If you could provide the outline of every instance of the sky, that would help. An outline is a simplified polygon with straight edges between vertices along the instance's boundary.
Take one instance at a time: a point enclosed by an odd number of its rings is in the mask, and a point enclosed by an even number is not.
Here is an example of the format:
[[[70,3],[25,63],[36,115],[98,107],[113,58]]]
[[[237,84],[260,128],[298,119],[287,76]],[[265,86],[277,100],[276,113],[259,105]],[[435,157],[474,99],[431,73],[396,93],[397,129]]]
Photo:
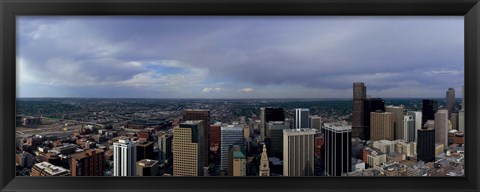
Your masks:
[[[85,97],[108,98],[352,98],[353,82],[365,82],[368,96],[387,98],[443,98],[448,87],[456,88],[456,97],[461,97],[461,87],[464,82],[464,21],[462,16],[364,16],[360,17],[348,16],[18,16],[17,21],[17,97]]]

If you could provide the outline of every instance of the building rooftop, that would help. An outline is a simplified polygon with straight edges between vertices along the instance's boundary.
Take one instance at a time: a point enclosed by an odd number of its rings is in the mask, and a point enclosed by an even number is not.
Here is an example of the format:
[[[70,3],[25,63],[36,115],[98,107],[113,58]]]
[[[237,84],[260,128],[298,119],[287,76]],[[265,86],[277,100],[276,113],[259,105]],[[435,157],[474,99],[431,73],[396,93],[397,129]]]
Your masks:
[[[307,128],[303,128],[299,129],[283,129],[283,133],[289,135],[303,135],[307,134],[311,135],[310,134],[314,135],[316,132],[315,130]]]
[[[97,154],[105,152],[103,151],[105,150],[95,149],[89,149],[82,152],[78,153],[77,153],[70,155],[71,158],[79,160],[90,156],[94,154],[94,153]]]
[[[138,160],[137,164],[144,167],[152,167],[156,164],[158,164],[158,161],[156,160],[147,159],[143,159],[139,161]]]
[[[70,171],[62,167],[53,165],[53,164],[46,162],[42,162],[40,163],[35,164],[35,166],[46,172],[50,175],[58,175],[67,172],[69,172]]]
[[[349,126],[347,122],[340,121],[342,122],[325,123],[324,124],[325,129],[328,130],[336,132],[348,132],[352,131],[352,127],[350,124]]]
[[[245,155],[240,151],[233,151],[233,155],[232,153],[233,158],[240,158],[245,159]]]

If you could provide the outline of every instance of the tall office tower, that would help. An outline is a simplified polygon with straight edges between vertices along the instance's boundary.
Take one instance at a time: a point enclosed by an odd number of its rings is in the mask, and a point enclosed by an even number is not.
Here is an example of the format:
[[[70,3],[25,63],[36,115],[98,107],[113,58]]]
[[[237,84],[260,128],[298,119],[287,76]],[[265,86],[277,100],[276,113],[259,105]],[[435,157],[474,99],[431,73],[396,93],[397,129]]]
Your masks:
[[[210,131],[209,138],[210,136],[209,143],[210,151],[214,150],[215,154],[216,153],[219,147],[220,147],[221,133],[221,124],[222,123],[218,122],[210,126]],[[217,150],[215,150],[216,148]]]
[[[455,92],[454,88],[449,88],[446,92],[446,107],[448,111],[448,115],[449,119],[451,117],[451,113],[455,110]]]
[[[103,169],[104,151],[99,149],[89,149],[82,152],[70,155],[71,161],[70,159],[70,164],[71,176],[103,176]]]
[[[405,141],[405,138],[403,138],[404,134],[403,120],[404,118],[404,109],[403,105],[399,106],[393,106],[389,105],[391,106],[386,106],[386,112],[390,112],[393,113],[394,119],[394,138],[397,139],[404,139]]]
[[[448,147],[448,110],[444,109],[440,109],[442,110],[438,110],[435,114],[435,142],[438,144],[442,144],[445,146],[443,147]]]
[[[310,128],[309,125],[309,109],[305,108],[298,108],[296,109],[295,110],[295,128]]]
[[[203,155],[205,146],[204,145],[204,138],[201,134],[203,133],[204,120],[196,120],[194,121],[186,121],[179,124],[179,126],[173,128],[173,176],[203,176]]]
[[[383,140],[394,140],[394,118],[393,113],[389,112],[384,112],[379,111],[375,112],[371,112],[371,126],[370,130],[371,132],[370,136],[370,140],[374,141]]]
[[[269,134],[268,137],[269,137],[271,142],[270,145],[270,149],[269,153],[273,156],[277,157],[281,159],[283,158],[283,130],[285,129],[289,129],[290,125],[288,123],[281,121],[270,121],[267,125],[267,129]]]
[[[260,108],[260,121],[261,119],[260,126],[260,136],[262,141],[265,139],[266,135],[266,127],[268,122],[273,121],[285,121],[285,113],[283,108],[276,108],[269,107],[265,108]]]
[[[205,137],[201,140],[205,143],[202,145],[207,147],[203,148],[204,151],[202,152],[203,156],[203,166],[208,166],[209,144],[209,138],[210,118],[210,110],[202,109],[186,109],[185,111],[184,109],[183,119],[184,121],[199,120],[203,120],[203,132],[201,133],[201,137]]]
[[[418,138],[417,132],[418,134],[417,130],[422,129],[423,126],[422,121],[422,112],[420,111],[408,111],[407,114],[408,115],[412,116],[414,118],[415,122],[415,139]]]
[[[222,170],[228,170],[229,167],[228,154],[229,149],[234,145],[238,145],[242,147],[244,147],[243,127],[235,125],[229,125],[226,127],[221,126],[221,142],[220,146],[221,148],[221,152],[220,159],[221,157],[220,168]]]
[[[458,120],[458,130],[462,132],[464,132],[465,128],[465,104],[464,100],[465,102],[464,95],[464,86],[462,86],[462,103],[461,110],[459,112],[458,117],[459,115]]]
[[[435,159],[435,130],[432,128],[425,127],[419,130],[418,129],[417,150],[417,159],[422,161],[426,163],[429,162],[433,162]]]
[[[144,159],[153,159],[154,153],[153,155],[153,151],[154,147],[153,142],[151,142],[144,140],[138,140],[136,144],[137,150],[136,148],[137,154],[137,160]]]
[[[436,112],[438,109],[438,101],[430,99],[425,99],[423,100],[422,111],[422,127],[427,121],[428,120],[434,120],[434,116]]]
[[[159,161],[155,160],[147,159],[142,159],[136,163],[136,172],[137,170],[136,176],[155,176],[158,174],[159,170]]]
[[[159,162],[160,164],[164,164],[168,162],[172,157],[172,146],[173,136],[171,133],[165,132],[161,132],[158,136],[158,140],[159,158]]]
[[[31,168],[30,176],[70,176],[70,171],[60,166],[56,166],[48,162],[41,162],[33,165],[32,170]]]
[[[311,128],[319,130],[321,129],[321,117],[317,115],[313,115],[315,116],[311,116],[310,121],[311,121],[310,124],[311,125],[310,128]]]
[[[403,130],[404,135],[403,137],[406,142],[411,142],[415,141],[416,137],[415,138],[416,134],[415,133],[417,132],[416,127],[416,123],[414,117],[410,115],[405,115],[403,121],[404,132]]]
[[[352,111],[353,118],[352,127],[353,133],[352,131],[352,136],[356,138],[365,139],[366,131],[364,127],[365,123],[364,122],[364,99],[366,99],[366,88],[363,82],[356,82],[354,83],[353,84],[353,113]]]
[[[315,130],[311,129],[284,129],[283,132],[284,145],[283,150],[283,176],[314,176],[314,140]]]
[[[351,159],[352,141],[352,130],[351,126],[339,123],[325,123],[324,130],[325,128],[325,159],[324,157],[325,165],[325,171],[326,175],[331,176],[340,176],[344,173],[352,172]]]
[[[452,129],[454,130],[458,130],[458,111],[454,111],[456,112],[452,112],[451,115],[450,120],[452,124]]]
[[[260,162],[259,172],[259,176],[270,176],[269,161],[268,159],[266,146],[264,143],[263,147]]]
[[[130,141],[127,137],[127,139],[121,139],[117,142],[113,143],[114,149],[114,158],[113,156],[114,161],[113,176],[135,176],[136,172],[135,167],[136,169],[137,155],[136,148],[136,144],[134,141]]]
[[[363,112],[364,120],[363,118],[364,126],[364,130],[365,130],[363,138],[365,139],[363,140],[370,140],[370,113],[373,112],[380,110],[381,111],[385,111],[385,103],[383,99],[379,98],[366,98],[364,101],[364,114]]]
[[[228,170],[229,176],[246,176],[246,158],[243,151],[239,145],[233,145],[230,150],[229,153],[229,172]]]

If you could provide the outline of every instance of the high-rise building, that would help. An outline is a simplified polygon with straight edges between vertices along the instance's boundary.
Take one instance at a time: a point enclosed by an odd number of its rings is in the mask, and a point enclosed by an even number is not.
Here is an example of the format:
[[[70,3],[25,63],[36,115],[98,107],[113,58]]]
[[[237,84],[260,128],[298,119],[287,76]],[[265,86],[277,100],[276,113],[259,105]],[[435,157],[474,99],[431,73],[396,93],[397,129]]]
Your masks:
[[[364,125],[363,126],[365,131],[363,136],[364,140],[370,140],[370,116],[371,112],[379,111],[385,111],[385,103],[383,99],[379,98],[367,98],[365,99],[364,100],[364,108],[363,117],[364,117],[363,121]]]
[[[266,146],[264,143],[263,147],[260,162],[259,172],[259,176],[270,176],[269,160],[268,159]]]
[[[276,108],[269,107],[265,108],[260,108],[260,137],[262,141],[266,138],[266,127],[268,122],[273,121],[285,121],[285,113],[283,108]]]
[[[417,150],[417,159],[426,163],[429,162],[433,162],[435,159],[435,130],[431,128],[425,127],[419,130],[418,129]]]
[[[311,129],[284,129],[283,132],[284,145],[283,150],[283,176],[314,176],[314,140],[315,130]]]
[[[465,102],[464,95],[464,86],[462,86],[462,103],[461,110],[459,112],[458,117],[459,115],[458,120],[458,130],[462,132],[464,132],[465,128],[465,104],[464,100]]]
[[[285,129],[289,129],[290,125],[287,123],[283,121],[270,121],[267,125],[267,129],[269,134],[268,137],[269,137],[271,142],[270,145],[270,149],[269,153],[273,156],[277,157],[281,159],[283,158],[283,130]]]
[[[383,139],[388,140],[394,140],[394,118],[393,113],[389,112],[384,112],[378,111],[376,112],[371,112],[370,135],[370,140],[374,141],[383,140]]]
[[[448,111],[448,115],[449,119],[451,117],[451,113],[455,110],[455,102],[456,104],[455,97],[455,92],[454,88],[449,88],[446,92],[446,108]]]
[[[310,128],[309,125],[309,109],[305,108],[298,108],[296,109],[295,110],[295,128]]]
[[[435,142],[438,144],[442,144],[446,147],[448,147],[448,110],[444,109],[440,109],[442,110],[438,110],[435,114]]]
[[[218,122],[210,126],[210,131],[209,138],[210,136],[209,143],[210,141],[209,147],[212,149],[217,149],[220,147],[221,133],[221,124],[222,123]],[[218,151],[214,151],[215,153]]]
[[[56,166],[48,162],[40,162],[42,163],[38,163],[34,164],[30,173],[30,176],[70,176],[70,171],[60,166]]]
[[[311,121],[310,124],[311,125],[310,128],[311,128],[319,130],[321,129],[321,117],[317,115],[313,115],[315,116],[311,116],[310,121]]]
[[[434,118],[435,114],[438,109],[438,101],[430,99],[425,99],[423,100],[422,111],[422,127],[427,121],[428,120],[434,120]]]
[[[422,112],[420,111],[408,111],[407,114],[413,117],[413,118],[415,122],[415,139],[419,138],[418,137],[417,132],[418,134],[417,130],[422,129],[423,126],[422,121]]]
[[[331,176],[340,176],[345,173],[351,172],[352,170],[351,164],[352,136],[352,130],[351,126],[343,124],[335,123],[325,123],[324,130],[325,128],[325,159],[324,157],[325,165],[325,171],[326,175]]]
[[[450,120],[452,124],[452,129],[457,130],[458,130],[459,126],[458,128],[458,111],[454,111],[456,112],[452,112],[451,115]]]
[[[222,170],[228,170],[229,167],[228,154],[229,149],[234,145],[238,145],[242,147],[244,147],[243,127],[236,125],[229,125],[225,127],[223,125],[221,128],[221,152],[220,159],[221,157],[220,168]]]
[[[134,141],[130,141],[127,137],[127,139],[121,139],[117,142],[113,143],[114,149],[114,158],[113,156],[114,161],[113,176],[135,176],[136,172],[135,170],[136,166],[136,159],[137,155],[136,148],[136,144]]]
[[[158,136],[158,140],[159,158],[159,163],[162,164],[167,163],[172,157],[172,146],[173,136],[171,133],[165,132],[161,132]]]
[[[228,172],[230,176],[246,176],[246,158],[244,154],[244,153],[239,145],[233,145],[230,150],[229,153],[229,170]]]
[[[99,149],[89,149],[82,152],[70,155],[70,164],[71,176],[103,176],[103,169],[104,151]]]
[[[352,131],[352,136],[356,138],[365,139],[366,131],[364,127],[364,99],[366,99],[366,86],[361,82],[356,82],[354,83],[353,84],[353,109],[352,113],[353,117],[352,127],[353,133]]]
[[[179,124],[179,126],[173,128],[173,176],[203,176],[203,154],[205,146],[204,145],[204,138],[201,134],[203,133],[203,120],[196,120],[192,121],[186,121]]]
[[[406,139],[402,137],[406,134],[402,133],[404,132],[404,122],[403,124],[404,116],[404,107],[402,106],[390,106],[392,105],[385,107],[386,112],[390,112],[393,113],[394,119],[394,139]]]
[[[415,141],[416,131],[417,133],[415,123],[416,123],[414,117],[410,115],[405,115],[403,121],[403,129],[404,127],[403,134],[403,139],[407,142],[411,142]]]
[[[204,143],[202,145],[207,147],[201,148],[205,151],[202,152],[203,158],[202,163],[203,161],[203,166],[208,166],[209,144],[209,136],[208,136],[210,132],[209,130],[210,126],[210,110],[204,109],[185,109],[183,115],[183,121],[202,120],[203,122],[203,131],[200,136],[205,138],[202,139]]]
[[[160,162],[156,160],[146,159],[142,159],[136,163],[136,172],[137,170],[136,176],[155,176],[158,174],[159,170],[158,163]]]
[[[137,160],[144,159],[153,159],[154,156],[153,151],[154,147],[153,142],[151,142],[144,140],[139,140],[136,144],[137,150],[136,148],[137,154]]]

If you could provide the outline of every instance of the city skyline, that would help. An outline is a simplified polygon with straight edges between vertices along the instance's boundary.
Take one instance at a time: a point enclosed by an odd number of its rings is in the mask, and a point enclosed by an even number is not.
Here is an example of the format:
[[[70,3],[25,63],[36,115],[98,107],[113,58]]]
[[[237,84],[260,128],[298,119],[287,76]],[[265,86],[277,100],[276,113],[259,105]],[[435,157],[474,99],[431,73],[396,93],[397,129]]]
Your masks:
[[[372,97],[393,98],[444,98],[446,90],[451,87],[459,92],[464,82],[463,45],[463,16],[435,17],[331,17],[321,16],[275,17],[221,16],[189,17],[181,16],[137,17],[80,17],[20,16],[17,21],[17,97],[151,98],[190,98],[213,99],[234,98],[352,98],[351,82],[365,82]]]

